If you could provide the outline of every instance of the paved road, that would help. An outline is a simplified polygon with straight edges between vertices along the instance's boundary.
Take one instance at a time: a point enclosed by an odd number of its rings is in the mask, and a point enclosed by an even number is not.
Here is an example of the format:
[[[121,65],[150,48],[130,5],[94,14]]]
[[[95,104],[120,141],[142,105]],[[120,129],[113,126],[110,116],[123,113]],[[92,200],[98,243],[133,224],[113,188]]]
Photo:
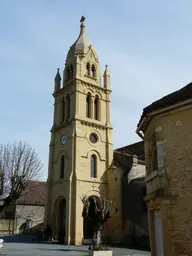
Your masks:
[[[70,246],[54,244],[38,243],[36,238],[32,236],[19,236],[15,235],[17,236],[0,236],[5,240],[3,248],[0,248],[0,255],[9,256],[9,255],[20,256],[87,256],[89,255],[88,250],[88,246],[83,245],[81,246]],[[121,248],[112,248],[113,252],[113,256],[149,256],[152,255],[148,252],[127,249]]]
[[[51,244],[39,244],[29,243],[31,244],[25,243],[4,243],[4,247],[0,249],[0,255],[9,256],[7,255],[22,256],[52,256],[83,256],[88,256],[87,246],[70,246]],[[133,250],[118,248],[113,248],[113,255],[116,256],[150,256],[150,253],[148,252]]]

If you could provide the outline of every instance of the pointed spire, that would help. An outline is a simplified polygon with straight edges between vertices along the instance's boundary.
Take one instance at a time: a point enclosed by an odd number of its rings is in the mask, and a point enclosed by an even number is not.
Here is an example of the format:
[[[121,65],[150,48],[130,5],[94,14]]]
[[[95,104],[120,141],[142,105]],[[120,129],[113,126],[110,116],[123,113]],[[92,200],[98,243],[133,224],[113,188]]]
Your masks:
[[[59,69],[58,67],[57,72],[55,78],[55,82],[56,80],[59,81],[61,80],[60,71],[59,73]]]
[[[108,65],[106,65],[105,68],[104,75],[106,75],[110,76],[110,74],[108,70]]]
[[[108,70],[108,65],[106,65],[105,68],[104,75],[103,73],[104,83],[104,87],[108,89],[110,88],[110,74]]]
[[[59,68],[58,67],[56,75],[54,81],[55,79],[55,92],[59,90],[60,89],[61,81],[61,77],[59,72]]]

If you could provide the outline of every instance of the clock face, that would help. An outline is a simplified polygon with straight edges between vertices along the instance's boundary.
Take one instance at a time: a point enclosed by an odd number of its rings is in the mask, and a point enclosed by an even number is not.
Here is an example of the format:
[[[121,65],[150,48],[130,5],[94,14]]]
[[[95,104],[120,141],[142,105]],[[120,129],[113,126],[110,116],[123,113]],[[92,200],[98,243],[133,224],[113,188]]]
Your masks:
[[[63,146],[66,142],[66,138],[67,139],[66,135],[63,135],[61,138],[61,143]]]

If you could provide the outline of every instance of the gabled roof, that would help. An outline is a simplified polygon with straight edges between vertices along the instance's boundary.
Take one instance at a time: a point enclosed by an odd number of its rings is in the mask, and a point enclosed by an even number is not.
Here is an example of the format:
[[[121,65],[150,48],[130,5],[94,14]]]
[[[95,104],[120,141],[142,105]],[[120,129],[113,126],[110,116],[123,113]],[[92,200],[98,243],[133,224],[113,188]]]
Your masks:
[[[143,111],[142,115],[139,122],[137,126],[138,127],[144,117],[145,116],[150,113],[154,111],[159,110],[184,101],[188,100],[192,98],[192,83],[189,83],[189,84],[179,90],[167,95],[164,97],[154,102],[150,105],[144,108]]]
[[[38,181],[30,181],[29,185],[26,188],[23,192],[19,199],[17,200],[17,204],[22,205],[33,205],[44,206],[45,204],[45,194],[46,182]]]
[[[144,161],[145,160],[144,149],[144,143],[145,142],[142,141],[132,144],[119,148],[114,151],[116,151],[129,154],[130,155],[137,155],[139,161],[140,160]]]

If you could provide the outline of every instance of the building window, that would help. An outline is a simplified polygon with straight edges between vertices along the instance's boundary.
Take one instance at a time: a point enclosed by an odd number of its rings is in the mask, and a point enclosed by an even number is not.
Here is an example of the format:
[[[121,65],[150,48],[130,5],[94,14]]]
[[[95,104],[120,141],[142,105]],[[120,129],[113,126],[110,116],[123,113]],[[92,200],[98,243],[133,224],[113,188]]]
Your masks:
[[[65,103],[64,99],[62,99],[61,104],[61,121],[62,123],[65,119]]]
[[[90,76],[90,63],[87,63],[86,68],[86,75]]]
[[[86,98],[86,117],[90,118],[91,116],[91,96],[89,93]]]
[[[96,178],[96,174],[97,170],[96,171],[97,167],[97,162],[96,155],[92,155],[91,158],[91,167],[90,165],[91,171],[91,176],[92,178]]]
[[[94,101],[94,118],[95,120],[99,120],[99,99],[97,95]]]
[[[95,78],[96,74],[96,70],[94,65],[92,65],[91,70],[91,77]]]
[[[67,99],[67,118],[70,118],[70,98],[68,94]]]
[[[60,179],[64,178],[64,174],[65,164],[65,159],[64,155],[62,155],[60,161]]]
[[[158,165],[157,152],[156,135],[155,132],[151,137],[148,142],[148,166],[149,172],[151,172],[158,169]]]
[[[90,134],[89,138],[91,142],[91,143],[95,144],[98,140],[98,136],[94,133],[93,133],[91,134]]]
[[[71,64],[70,69],[70,76],[72,79],[73,75],[73,66]]]
[[[70,69],[71,68],[67,67],[67,79],[71,78],[70,77]]]

